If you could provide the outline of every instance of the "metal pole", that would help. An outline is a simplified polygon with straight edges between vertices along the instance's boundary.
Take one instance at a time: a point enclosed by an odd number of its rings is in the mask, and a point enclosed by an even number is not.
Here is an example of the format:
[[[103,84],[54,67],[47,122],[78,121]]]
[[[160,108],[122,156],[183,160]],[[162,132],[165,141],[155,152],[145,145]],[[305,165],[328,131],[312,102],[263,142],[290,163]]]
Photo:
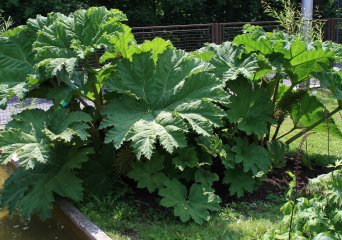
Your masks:
[[[310,40],[309,32],[312,24],[313,14],[313,0],[302,0],[302,17],[303,21],[302,32],[303,35],[307,41],[311,41]]]
[[[305,20],[312,20],[313,16],[313,0],[302,0],[302,15]]]
[[[302,17],[303,21],[302,30],[301,30],[305,40],[307,41],[305,42],[309,42],[311,41],[310,36],[310,31],[312,31],[312,27],[313,11],[313,0],[302,0]],[[310,84],[311,80],[309,78],[308,82],[301,84],[299,84],[298,88],[310,88]]]

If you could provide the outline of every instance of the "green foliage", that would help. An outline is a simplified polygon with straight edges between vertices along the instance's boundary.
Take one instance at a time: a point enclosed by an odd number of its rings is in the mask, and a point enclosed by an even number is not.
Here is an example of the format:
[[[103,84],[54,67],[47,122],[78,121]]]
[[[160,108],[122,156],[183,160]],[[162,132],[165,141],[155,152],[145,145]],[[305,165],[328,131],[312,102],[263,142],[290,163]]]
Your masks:
[[[186,187],[176,180],[170,180],[165,183],[165,188],[163,188],[159,191],[159,195],[163,197],[161,201],[161,205],[167,207],[174,207],[174,215],[180,217],[181,221],[184,222],[188,221],[191,217],[197,224],[202,224],[204,220],[208,221],[210,217],[208,210],[217,211],[220,209],[219,203],[221,201],[219,197],[212,192],[207,191],[202,185],[196,183],[192,185],[188,193]]]
[[[227,85],[234,94],[229,99],[229,104],[226,106],[230,109],[227,112],[227,117],[231,123],[237,123],[237,128],[242,131],[244,131],[248,135],[255,134],[260,137],[267,133],[267,124],[273,122],[272,114],[273,112],[271,100],[269,95],[266,90],[257,86],[257,85],[253,87],[253,84],[245,80],[238,81],[230,82]],[[248,92],[248,96],[244,94]]]
[[[219,80],[213,75],[203,72],[204,64],[196,59],[189,59],[184,51],[168,49],[159,55],[157,63],[155,64],[150,53],[143,53],[134,55],[132,61],[124,59],[117,64],[117,75],[108,81],[108,87],[113,91],[124,94],[109,103],[104,112],[105,117],[101,128],[115,126],[107,133],[106,142],[114,142],[116,148],[120,147],[124,141],[132,141],[132,146],[139,160],[142,155],[150,160],[153,153],[156,141],[159,140],[160,145],[171,154],[176,148],[182,148],[187,145],[185,135],[190,129],[203,136],[211,136],[213,127],[222,125],[221,118],[223,114],[222,110],[211,102],[225,96]]]
[[[34,72],[33,65],[33,59],[34,55],[32,50],[32,46],[34,39],[34,32],[26,27],[18,27],[5,33],[0,37],[0,69],[1,67],[0,76],[0,107],[2,108],[6,107],[7,100],[14,96],[19,97],[21,100],[24,96],[24,95],[27,90],[27,85],[25,82],[27,75]]]
[[[44,163],[48,162],[50,149],[50,145],[54,142],[70,142],[75,137],[85,141],[89,135],[86,131],[89,127],[86,123],[91,121],[91,119],[89,115],[83,112],[69,112],[69,110],[65,109],[50,110],[46,112],[39,109],[33,109],[31,110],[26,110],[14,116],[14,119],[7,124],[5,130],[3,130],[0,136],[0,146],[2,150],[0,157],[1,162],[5,164],[15,158],[19,158],[19,164],[27,169],[34,168],[36,163]]]
[[[270,232],[265,235],[263,239],[282,239],[281,237],[285,235],[289,236],[288,227],[291,220],[292,222],[292,226],[290,236],[296,239],[340,239],[342,236],[342,221],[341,214],[342,200],[341,196],[342,184],[342,180],[341,161],[337,161],[334,167],[335,169],[329,173],[321,175],[316,178],[310,180],[308,188],[310,195],[301,197],[297,199],[297,203],[294,205],[290,202],[281,207],[284,213],[283,223],[283,227],[278,230]],[[293,219],[291,219],[291,212],[289,209],[294,208]]]
[[[51,211],[53,207],[54,194],[69,198],[75,201],[81,200],[83,193],[82,180],[75,175],[74,171],[81,168],[81,165],[88,160],[87,155],[92,151],[89,149],[80,149],[69,147],[64,147],[58,146],[49,153],[49,162],[45,164],[37,164],[34,169],[26,170],[21,167],[16,171],[6,180],[3,191],[0,198],[0,206],[3,207],[7,206],[12,213],[18,209],[20,215],[26,219],[30,218],[33,214],[37,213],[41,219],[45,219],[51,217]]]
[[[342,136],[331,118],[342,106],[330,111],[306,90],[297,90],[297,86],[315,76],[322,79],[322,83],[340,100],[339,72],[331,64],[340,57],[333,53],[338,47],[317,41],[309,43],[299,36],[294,36],[279,32],[267,33],[258,27],[246,27],[246,33],[236,38],[233,43],[225,43],[219,46],[211,44],[193,53],[175,49],[171,42],[158,38],[139,44],[135,40],[131,29],[122,23],[127,18],[122,12],[100,7],[77,11],[68,15],[53,12],[46,17],[39,16],[28,21],[26,25],[3,33],[0,38],[0,85],[1,105],[5,106],[8,99],[15,95],[23,99],[32,97],[47,98],[53,100],[53,105],[48,111],[29,109],[15,115],[0,134],[1,163],[6,164],[14,158],[18,159],[20,167],[7,181],[1,196],[1,205],[10,207],[11,213],[17,208],[26,219],[35,213],[44,218],[49,216],[55,193],[76,201],[81,201],[83,187],[93,194],[102,194],[117,188],[117,182],[132,184],[125,176],[137,182],[137,188],[143,188],[161,198],[160,205],[173,209],[174,214],[184,222],[191,219],[200,224],[210,219],[210,212],[219,210],[220,197],[215,194],[217,185],[226,184],[230,194],[241,197],[256,190],[269,171],[283,164],[283,155],[288,148],[278,140],[288,134],[278,137],[279,128],[287,116],[291,117],[295,126],[290,132],[297,129],[302,130],[286,142],[290,143],[308,131],[330,131],[337,136]],[[282,81],[291,79],[291,86],[283,86]],[[271,132],[272,124],[276,130]]]
[[[152,159],[146,162],[139,162],[132,165],[132,170],[128,173],[128,177],[132,178],[138,182],[138,188],[147,188],[150,193],[151,193],[163,187],[166,180],[168,180],[168,179],[163,172],[160,171],[164,169],[163,161],[164,162],[163,156],[160,156],[156,154]]]
[[[249,172],[245,172],[241,169],[235,168],[237,169],[229,169],[225,171],[225,176],[223,182],[227,184],[229,184],[229,191],[231,195],[236,195],[237,197],[241,197],[245,195],[246,192],[250,192],[249,193],[253,192],[256,188],[256,182],[253,178],[252,174]]]

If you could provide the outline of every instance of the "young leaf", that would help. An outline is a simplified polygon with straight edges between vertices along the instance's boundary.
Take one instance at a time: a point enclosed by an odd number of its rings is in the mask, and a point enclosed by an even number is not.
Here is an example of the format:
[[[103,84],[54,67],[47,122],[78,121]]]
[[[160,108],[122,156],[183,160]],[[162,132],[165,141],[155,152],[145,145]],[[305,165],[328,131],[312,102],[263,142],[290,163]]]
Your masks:
[[[197,224],[201,224],[205,221],[208,221],[210,219],[209,210],[214,211],[218,211],[220,208],[219,204],[221,201],[219,197],[212,192],[206,192],[204,187],[201,185],[196,183],[191,186],[189,194],[185,186],[181,184],[178,180],[169,180],[165,182],[165,188],[163,188],[159,191],[159,195],[163,197],[160,204],[165,207],[174,207],[174,215],[180,217],[181,221],[184,222],[189,221],[191,217]]]
[[[132,145],[139,159],[142,155],[149,159],[152,155],[157,139],[164,148],[171,154],[175,149],[186,146],[185,133],[192,129],[199,134],[209,136],[212,132],[212,128],[221,125],[222,110],[211,102],[211,100],[219,100],[226,95],[219,80],[212,75],[207,73],[198,72],[202,65],[201,61],[187,58],[187,54],[182,51],[169,49],[159,55],[156,65],[150,53],[134,54],[132,62],[124,58],[117,65],[117,74],[114,79],[108,79],[106,84],[111,91],[128,94],[112,100],[103,112],[104,118],[101,127],[112,127],[107,134],[105,142],[114,142],[116,148],[120,147],[124,141],[132,141]]]

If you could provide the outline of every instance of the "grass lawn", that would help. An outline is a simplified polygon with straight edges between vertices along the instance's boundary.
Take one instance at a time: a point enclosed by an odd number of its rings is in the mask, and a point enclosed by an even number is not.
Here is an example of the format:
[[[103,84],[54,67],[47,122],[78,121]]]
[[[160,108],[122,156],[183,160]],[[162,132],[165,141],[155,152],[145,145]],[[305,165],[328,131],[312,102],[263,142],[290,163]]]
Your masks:
[[[282,216],[279,209],[283,202],[279,199],[274,201],[249,203],[245,202],[236,203],[232,203],[227,206],[218,214],[213,216],[212,220],[200,226],[194,223],[189,223],[183,224],[177,219],[168,210],[158,209],[157,211],[141,202],[132,200],[129,201],[119,200],[114,201],[110,198],[100,201],[94,200],[82,207],[81,211],[87,216],[109,235],[113,240],[135,240],[139,239],[144,240],[235,240],[239,239],[243,240],[258,239],[268,230],[277,227]]]
[[[193,223],[182,224],[178,219],[172,216],[172,212],[159,206],[153,207],[143,202],[132,197],[122,198],[115,198],[116,194],[111,194],[110,196],[100,200],[93,198],[89,199],[86,203],[80,206],[81,211],[106,232],[109,236],[115,240],[135,240],[139,239],[144,240],[241,240],[247,240],[260,239],[263,234],[268,230],[275,228],[279,225],[282,215],[279,210],[285,200],[277,197],[272,201],[264,201],[231,203],[223,208],[221,212],[213,216],[211,221],[201,226]],[[307,147],[307,156],[304,160],[307,165],[320,165],[324,166],[328,163],[342,158],[342,140],[334,136],[330,136],[330,156],[328,157],[328,133],[315,133],[308,138],[307,145],[304,145],[304,151]],[[333,109],[337,104],[327,91],[317,90],[317,95],[329,110]],[[292,128],[291,119],[287,119],[280,131],[280,135]],[[342,130],[342,112],[335,114],[334,119],[339,128]],[[297,140],[290,145],[290,151],[295,152],[301,140]],[[286,139],[292,136],[295,132],[284,138]]]

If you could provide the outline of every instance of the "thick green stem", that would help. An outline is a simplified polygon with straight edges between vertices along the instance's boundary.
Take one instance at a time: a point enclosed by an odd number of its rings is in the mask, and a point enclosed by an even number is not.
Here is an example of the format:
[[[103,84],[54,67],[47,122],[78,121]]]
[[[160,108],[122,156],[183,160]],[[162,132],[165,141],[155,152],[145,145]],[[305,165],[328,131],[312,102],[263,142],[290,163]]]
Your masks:
[[[275,112],[275,106],[278,94],[279,87],[280,81],[280,79],[277,75],[276,78],[276,85],[274,89],[273,98],[272,96],[273,112],[273,116]],[[264,143],[267,143],[265,142],[269,141],[271,133],[271,128],[272,124],[271,123],[267,123],[267,133],[265,137]]]
[[[278,140],[286,136],[291,133],[295,130],[297,129],[295,128],[294,126],[291,130],[286,133],[282,135],[275,139]]]
[[[96,113],[99,119],[101,118],[101,114],[100,114],[102,106],[102,98],[99,93],[97,89],[95,84],[92,85],[95,98],[94,102],[95,106]]]
[[[283,123],[283,121],[279,121],[277,124],[277,126],[272,138],[272,140],[276,140],[278,134],[282,123]]]
[[[341,106],[338,106],[338,107],[328,114],[327,114],[318,121],[310,126],[306,128],[302,131],[298,133],[286,141],[285,143],[288,144],[292,143],[294,141],[305,134],[306,133],[325,121],[333,115],[341,110]]]

